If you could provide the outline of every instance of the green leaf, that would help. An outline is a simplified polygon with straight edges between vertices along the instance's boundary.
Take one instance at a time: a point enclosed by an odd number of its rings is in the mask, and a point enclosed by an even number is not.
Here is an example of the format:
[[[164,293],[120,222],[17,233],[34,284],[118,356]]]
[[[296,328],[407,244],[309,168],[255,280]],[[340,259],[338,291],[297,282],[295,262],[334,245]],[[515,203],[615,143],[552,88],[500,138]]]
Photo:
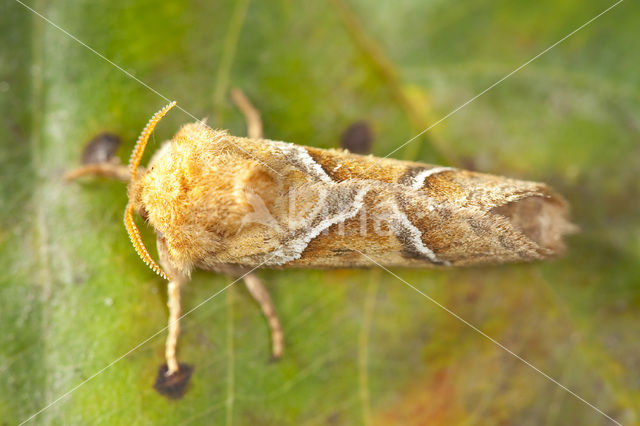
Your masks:
[[[118,155],[125,160],[147,119],[171,98],[196,117],[242,136],[246,131],[243,119],[227,97],[231,87],[241,87],[262,113],[266,137],[326,148],[337,147],[341,132],[355,120],[367,120],[375,130],[374,153],[383,157],[614,3],[596,1],[429,1],[231,2],[80,1],[27,3],[59,28],[13,0],[0,4],[0,270],[0,418],[9,425],[33,417],[32,424],[604,424],[608,419],[393,276],[383,271],[261,271],[278,309],[285,330],[285,357],[270,364],[268,325],[242,285],[232,286],[183,319],[179,359],[195,366],[190,389],[182,399],[170,402],[151,388],[163,355],[167,311],[164,283],[137,258],[120,221],[127,198],[124,184],[96,178],[65,184],[61,175],[78,164],[83,145],[101,131],[116,132],[126,141]],[[640,245],[640,57],[636,54],[640,5],[625,1],[393,155],[550,183],[568,198],[581,233],[571,238],[567,256],[553,262],[447,271],[394,271],[403,279],[624,425],[639,423]],[[229,278],[197,271],[183,294],[183,309],[189,310],[231,282]],[[174,111],[159,126],[148,152],[194,117]],[[152,248],[152,230],[143,229],[144,238]]]

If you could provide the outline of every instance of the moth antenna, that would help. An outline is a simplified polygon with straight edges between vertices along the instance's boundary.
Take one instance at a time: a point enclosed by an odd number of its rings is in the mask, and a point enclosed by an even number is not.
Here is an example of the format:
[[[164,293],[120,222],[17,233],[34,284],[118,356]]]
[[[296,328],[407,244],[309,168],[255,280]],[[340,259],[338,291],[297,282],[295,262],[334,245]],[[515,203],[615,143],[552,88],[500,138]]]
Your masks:
[[[124,222],[131,241],[138,255],[151,269],[164,279],[169,280],[168,276],[160,266],[152,259],[143,242],[139,231],[134,221],[134,204],[129,203],[125,209]]]
[[[143,130],[138,139],[129,161],[129,169],[132,181],[136,180],[137,171],[147,143],[150,136],[158,122],[166,115],[168,111],[176,105],[176,101],[174,101],[164,107],[151,118]]]
[[[168,276],[160,266],[152,259],[143,242],[139,231],[134,220],[134,206],[130,200],[125,210],[124,219],[125,226],[131,241],[137,253],[140,257],[150,268],[164,279],[169,280]],[[137,179],[137,171],[147,143],[150,136],[158,122],[166,115],[168,111],[176,105],[175,100],[164,107],[151,118],[143,130],[138,139],[129,161],[129,170],[132,183]]]

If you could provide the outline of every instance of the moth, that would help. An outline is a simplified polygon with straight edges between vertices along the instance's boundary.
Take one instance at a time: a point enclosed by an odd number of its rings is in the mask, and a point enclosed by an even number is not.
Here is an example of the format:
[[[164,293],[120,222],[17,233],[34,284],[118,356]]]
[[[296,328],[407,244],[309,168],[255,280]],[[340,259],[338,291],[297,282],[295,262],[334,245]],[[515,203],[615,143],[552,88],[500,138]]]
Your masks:
[[[271,328],[272,356],[278,359],[283,353],[283,332],[271,298],[254,271],[258,268],[363,268],[381,265],[388,267],[439,268],[540,260],[556,256],[564,250],[563,236],[574,230],[568,219],[568,207],[564,199],[545,184],[414,162],[360,155],[339,149],[320,149],[262,138],[259,115],[241,92],[234,92],[234,99],[248,118],[250,138],[234,137],[225,131],[212,129],[200,122],[185,125],[154,154],[146,170],[139,166],[148,140],[156,125],[175,104],[171,103],[155,114],[141,133],[130,159],[128,171],[113,163],[91,164],[71,172],[68,179],[87,174],[101,174],[129,181],[124,221],[135,250],[147,265],[168,282],[169,323],[165,354],[167,365],[162,371],[165,378],[176,377],[186,366],[177,362],[176,351],[179,332],[180,290],[189,280],[191,270],[201,269],[243,278],[251,294],[259,302]],[[146,249],[134,220],[137,213],[155,230],[159,261],[155,261]]]

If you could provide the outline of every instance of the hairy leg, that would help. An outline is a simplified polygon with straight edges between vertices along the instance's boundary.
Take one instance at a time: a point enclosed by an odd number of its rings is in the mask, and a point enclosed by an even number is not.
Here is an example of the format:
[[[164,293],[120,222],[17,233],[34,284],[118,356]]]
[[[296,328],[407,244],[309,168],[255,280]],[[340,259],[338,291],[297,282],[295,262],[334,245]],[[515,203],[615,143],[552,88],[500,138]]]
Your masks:
[[[179,369],[176,353],[177,344],[180,331],[180,325],[179,320],[181,312],[180,293],[181,287],[188,282],[188,277],[173,268],[168,260],[169,254],[163,238],[157,237],[157,246],[159,254],[160,263],[164,270],[168,272],[170,279],[168,286],[168,305],[169,309],[168,332],[165,349],[165,355],[167,363],[167,370],[166,375],[169,376],[178,371]]]
[[[246,286],[250,293],[260,306],[268,322],[271,331],[272,351],[272,357],[277,360],[282,356],[284,347],[284,339],[282,327],[273,303],[264,285],[255,273],[249,273],[243,278]]]
[[[87,164],[68,171],[65,173],[64,178],[68,181],[77,179],[84,176],[101,176],[126,182],[129,182],[130,178],[128,167],[119,163],[111,162],[106,162],[102,163],[97,163]]]
[[[231,91],[232,100],[243,114],[247,123],[248,135],[251,138],[259,139],[263,137],[263,132],[262,123],[259,111],[254,107],[244,93],[239,89],[236,88]]]
[[[271,331],[272,351],[272,355],[274,359],[280,358],[283,353],[283,331],[275,308],[267,290],[259,278],[256,273],[250,273],[244,277],[245,284],[250,293],[260,306],[268,322]],[[232,89],[231,96],[233,101],[243,114],[247,123],[248,135],[251,138],[259,139],[263,137],[262,123],[259,112],[240,89]]]

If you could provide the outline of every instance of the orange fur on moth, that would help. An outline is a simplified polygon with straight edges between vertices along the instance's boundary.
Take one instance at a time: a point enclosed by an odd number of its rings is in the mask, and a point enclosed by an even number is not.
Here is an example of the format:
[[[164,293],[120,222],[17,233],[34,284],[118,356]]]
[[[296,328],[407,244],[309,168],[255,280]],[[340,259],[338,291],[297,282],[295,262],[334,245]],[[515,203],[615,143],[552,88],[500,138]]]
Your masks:
[[[139,170],[139,164],[149,137],[155,126],[176,103],[171,103],[155,114],[143,131],[132,154],[127,177],[129,201],[125,211],[125,225],[137,253],[156,272],[169,281],[169,330],[165,352],[167,363],[160,376],[169,377],[181,371],[187,377],[191,375],[177,362],[176,349],[179,331],[180,289],[188,280],[192,270],[196,268],[242,277],[268,319],[272,334],[272,354],[277,358],[283,354],[282,329],[269,295],[253,270],[258,267],[287,268],[339,268],[385,266],[435,268],[537,260],[556,256],[564,250],[563,236],[575,230],[567,219],[567,203],[545,184],[518,180],[446,167],[352,154],[343,150],[327,150],[262,139],[259,115],[242,95],[237,93],[238,103],[248,117],[254,116],[252,138],[233,137],[224,131],[213,130],[201,123],[187,124],[153,156],[146,170]],[[160,263],[156,263],[146,249],[133,219],[134,212],[140,214],[156,231]],[[70,172],[69,178],[84,174],[123,176],[112,164]],[[170,396],[169,392],[157,383],[155,388]]]

